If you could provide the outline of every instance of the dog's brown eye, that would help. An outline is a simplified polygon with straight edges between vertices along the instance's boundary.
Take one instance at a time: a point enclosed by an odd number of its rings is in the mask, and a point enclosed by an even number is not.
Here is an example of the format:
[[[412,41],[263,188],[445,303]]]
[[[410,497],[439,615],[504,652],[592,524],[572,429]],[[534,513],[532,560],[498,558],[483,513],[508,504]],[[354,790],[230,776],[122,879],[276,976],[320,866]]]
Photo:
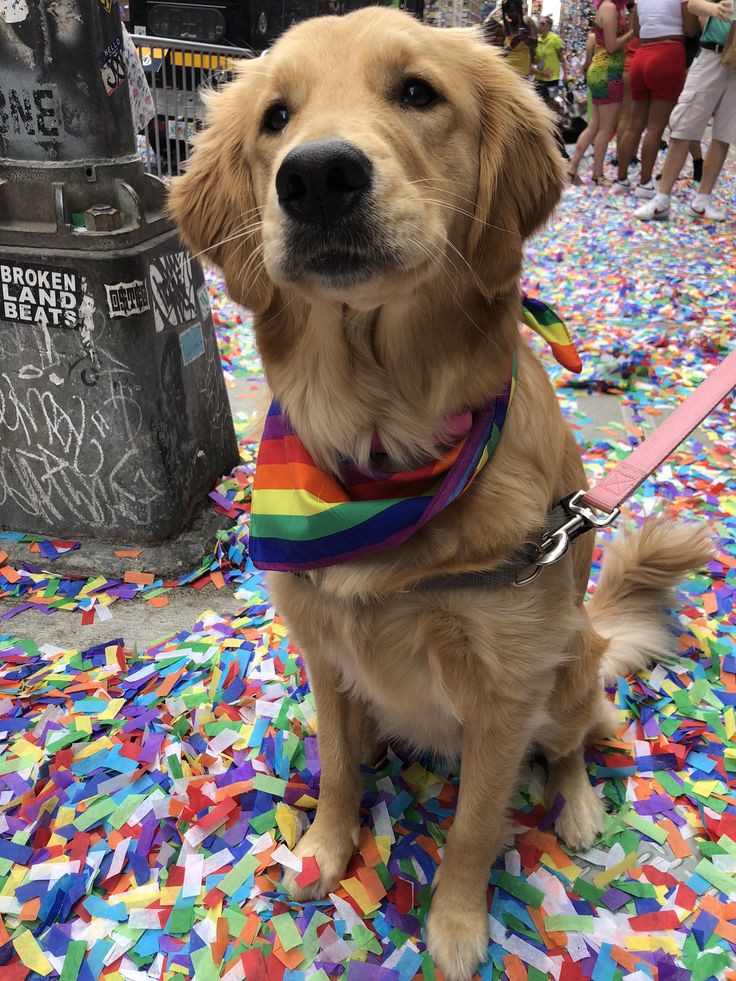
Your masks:
[[[262,125],[263,129],[270,132],[278,132],[284,129],[289,120],[289,110],[283,105],[279,104],[270,108],[265,114]]]
[[[439,98],[434,89],[427,83],[418,79],[410,79],[405,82],[401,95],[401,102],[409,106],[419,108],[424,108],[434,103]]]

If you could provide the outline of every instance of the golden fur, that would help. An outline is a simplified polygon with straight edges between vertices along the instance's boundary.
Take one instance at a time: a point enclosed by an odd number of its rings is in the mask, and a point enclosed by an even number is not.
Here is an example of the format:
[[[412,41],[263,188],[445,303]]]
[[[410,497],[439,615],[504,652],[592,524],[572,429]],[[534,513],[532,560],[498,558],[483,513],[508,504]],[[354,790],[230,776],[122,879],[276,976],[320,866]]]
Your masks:
[[[322,879],[306,891],[286,882],[298,899],[323,895],[337,886],[358,838],[361,752],[379,736],[461,760],[461,790],[426,928],[429,950],[449,981],[471,977],[487,948],[486,888],[489,869],[503,844],[505,812],[524,758],[536,744],[549,759],[549,793],[566,797],[556,830],[572,848],[588,848],[602,827],[603,807],[584,770],[583,745],[588,735],[612,724],[602,684],[607,642],[630,608],[660,641],[667,591],[682,573],[709,554],[704,533],[667,525],[621,544],[594,600],[606,630],[595,629],[583,601],[591,565],[592,534],[579,540],[563,560],[526,588],[407,593],[407,587],[433,573],[492,568],[541,527],[552,503],[586,484],[579,453],[542,366],[519,338],[519,286],[523,241],[548,219],[562,190],[562,168],[547,112],[532,91],[473,32],[434,30],[392,10],[372,8],[343,17],[311,20],[290,30],[264,58],[244,64],[235,83],[211,99],[209,126],[199,137],[188,172],[173,183],[171,205],[187,243],[222,267],[232,297],[254,311],[256,338],[270,386],[311,454],[327,469],[343,456],[367,465],[376,432],[397,468],[431,457],[444,420],[460,410],[479,407],[500,390],[513,352],[519,356],[518,386],[499,447],[470,490],[400,548],[302,577],[271,574],[272,596],[304,653],[317,705],[322,773],[318,814],[296,852],[316,855]],[[397,261],[355,281],[289,270],[290,219],[279,206],[273,178],[290,148],[326,138],[341,138],[362,149],[376,169],[370,226],[390,244]],[[395,97],[407,77],[423,78],[440,93],[440,101],[425,111],[408,108]],[[281,132],[262,132],[261,120],[274,103],[286,103],[292,115]],[[643,661],[635,640],[616,659],[617,670]],[[646,568],[646,593],[634,588]]]

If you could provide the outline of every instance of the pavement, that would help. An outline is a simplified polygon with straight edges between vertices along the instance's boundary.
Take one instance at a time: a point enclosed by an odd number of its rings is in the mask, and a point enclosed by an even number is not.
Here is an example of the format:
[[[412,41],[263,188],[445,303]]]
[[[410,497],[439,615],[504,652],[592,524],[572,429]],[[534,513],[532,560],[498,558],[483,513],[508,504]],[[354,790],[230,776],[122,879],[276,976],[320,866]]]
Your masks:
[[[238,603],[231,588],[225,585],[221,590],[209,585],[200,589],[187,588],[173,589],[167,594],[169,604],[157,609],[139,598],[114,604],[111,609],[112,618],[108,620],[95,619],[94,624],[82,625],[79,613],[44,615],[36,610],[29,610],[0,628],[0,633],[10,632],[21,639],[31,639],[39,645],[46,644],[65,649],[84,649],[115,638],[124,638],[128,647],[141,649],[182,630],[191,629],[203,612],[231,613],[237,609]],[[52,570],[57,574],[85,574],[88,565],[98,574],[113,576],[124,568],[139,568],[158,572],[161,565],[155,557],[165,550],[148,546],[138,559],[116,560],[112,546],[83,543],[83,548],[56,561]],[[247,418],[262,399],[263,383],[246,378],[235,377],[228,391],[234,418]],[[187,569],[176,570],[169,557],[161,556],[171,575],[196,568],[198,560],[211,549],[215,526],[223,522],[208,520],[214,512],[208,511],[207,519],[198,526],[200,537],[198,548],[194,546],[193,535],[187,536],[186,555],[190,558]],[[11,545],[3,541],[3,550],[11,554],[11,562],[24,551],[22,560],[28,562],[27,545],[17,546],[15,556]],[[18,605],[17,597],[0,597],[0,614]]]

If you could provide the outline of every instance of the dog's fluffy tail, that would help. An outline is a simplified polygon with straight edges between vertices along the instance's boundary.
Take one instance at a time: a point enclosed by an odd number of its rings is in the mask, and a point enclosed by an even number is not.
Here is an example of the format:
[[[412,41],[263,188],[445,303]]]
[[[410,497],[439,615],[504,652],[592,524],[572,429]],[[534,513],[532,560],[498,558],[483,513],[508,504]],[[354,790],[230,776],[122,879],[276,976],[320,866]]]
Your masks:
[[[666,519],[647,519],[638,532],[625,533],[607,545],[597,589],[587,608],[596,632],[610,641],[601,666],[606,685],[614,683],[617,676],[636,672],[663,658],[672,651],[672,636],[668,628],[667,610],[673,605],[673,589],[684,575],[704,565],[714,556],[714,546],[705,526],[700,524],[685,524]]]

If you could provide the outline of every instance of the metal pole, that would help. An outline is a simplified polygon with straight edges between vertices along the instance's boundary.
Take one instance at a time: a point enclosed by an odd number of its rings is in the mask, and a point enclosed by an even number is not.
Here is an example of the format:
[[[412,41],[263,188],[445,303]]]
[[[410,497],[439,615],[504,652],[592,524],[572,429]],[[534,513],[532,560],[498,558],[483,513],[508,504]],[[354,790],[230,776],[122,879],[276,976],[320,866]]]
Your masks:
[[[191,523],[218,478],[237,461],[237,450],[202,269],[187,254],[165,210],[165,186],[146,172],[137,154],[123,53],[120,16],[115,0],[26,0],[15,7],[15,20],[0,15],[0,528],[126,542],[156,542],[177,535]]]

